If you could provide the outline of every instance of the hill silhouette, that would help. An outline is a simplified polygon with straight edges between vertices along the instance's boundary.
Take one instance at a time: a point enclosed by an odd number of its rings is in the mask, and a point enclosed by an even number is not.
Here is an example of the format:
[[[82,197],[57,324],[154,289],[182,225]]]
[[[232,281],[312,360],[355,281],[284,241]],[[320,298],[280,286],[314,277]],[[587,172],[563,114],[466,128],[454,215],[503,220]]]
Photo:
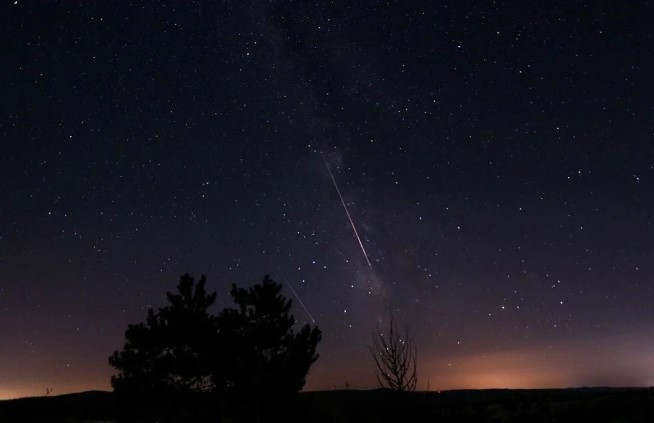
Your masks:
[[[0,401],[0,422],[48,423],[105,421],[117,418],[118,405],[114,393],[103,391],[87,391],[78,393],[44,397],[30,397]]]
[[[512,390],[508,389],[447,391],[441,392],[394,392],[387,390],[351,390],[302,392],[292,410],[286,410],[287,421],[324,423],[421,422],[457,423],[470,422],[611,422],[648,423],[654,421],[654,388],[576,388],[562,389]],[[79,423],[128,421],[113,393],[109,392],[91,391],[52,397],[37,397],[0,401],[0,421],[4,423],[43,423],[58,422]],[[216,421],[210,415],[203,419],[189,420],[184,417],[171,417],[169,422]]]

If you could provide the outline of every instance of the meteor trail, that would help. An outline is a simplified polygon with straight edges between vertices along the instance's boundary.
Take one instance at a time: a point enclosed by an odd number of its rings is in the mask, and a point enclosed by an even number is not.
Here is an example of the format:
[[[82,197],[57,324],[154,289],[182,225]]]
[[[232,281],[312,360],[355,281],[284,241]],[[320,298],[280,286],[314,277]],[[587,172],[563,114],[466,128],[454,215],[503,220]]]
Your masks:
[[[307,308],[296,292],[291,284],[284,278],[281,279],[286,282],[291,291],[297,299],[298,301],[305,311],[314,324],[316,324],[316,322]]]
[[[372,269],[371,263],[369,259],[363,244],[351,216],[333,175],[325,158],[324,153],[321,153],[326,167],[342,204],[352,228],[355,235],[365,258],[370,269]]]

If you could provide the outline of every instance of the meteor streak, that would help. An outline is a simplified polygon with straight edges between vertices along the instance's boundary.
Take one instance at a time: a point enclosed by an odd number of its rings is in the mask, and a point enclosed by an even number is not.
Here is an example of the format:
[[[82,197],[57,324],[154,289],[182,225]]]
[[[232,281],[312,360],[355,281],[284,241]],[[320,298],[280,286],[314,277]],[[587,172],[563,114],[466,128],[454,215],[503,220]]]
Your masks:
[[[359,244],[368,265],[371,270],[372,268],[371,263],[369,259],[363,244],[344,200],[341,193],[339,188],[323,153],[321,153],[326,167],[330,176],[334,186],[342,204],[352,228],[355,236]]]
[[[305,311],[308,316],[312,321],[315,325],[317,323],[316,322],[299,296],[296,292],[291,284],[284,278],[281,279],[285,282],[286,282],[291,291],[297,299],[300,304]]]

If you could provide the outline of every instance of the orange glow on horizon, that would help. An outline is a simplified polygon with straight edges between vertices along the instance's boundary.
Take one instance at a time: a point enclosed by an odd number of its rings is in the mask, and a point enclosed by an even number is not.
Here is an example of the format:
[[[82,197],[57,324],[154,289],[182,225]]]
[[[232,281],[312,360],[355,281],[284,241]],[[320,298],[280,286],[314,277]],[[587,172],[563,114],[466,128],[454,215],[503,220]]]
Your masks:
[[[571,385],[570,369],[563,368],[560,364],[555,365],[544,362],[535,361],[533,356],[510,352],[490,355],[482,355],[458,358],[445,364],[446,369],[441,369],[438,379],[438,388],[442,390],[461,389],[521,389],[566,387]],[[442,367],[443,363],[437,362],[436,366]]]
[[[68,381],[60,378],[50,377],[49,378],[25,380],[15,383],[0,381],[0,400],[5,400],[30,397],[36,397],[45,396],[47,392],[46,389],[51,389],[49,395],[54,396],[95,390],[108,391],[112,389],[110,385],[108,377],[101,377],[94,381],[92,377],[83,378],[76,378],[76,380]]]
[[[589,348],[588,343],[577,343],[560,347],[535,348],[455,357],[451,357],[447,360],[434,360],[423,364],[423,379],[431,374],[432,389],[448,390],[455,389],[521,389],[562,388],[586,386],[650,386],[654,378],[654,357],[641,349],[618,343],[608,344],[603,340],[595,340],[595,348]],[[608,367],[612,370],[609,372],[600,370]]]
[[[417,390],[426,391],[428,382],[430,391],[465,389],[522,389],[561,388],[587,386],[654,386],[654,348],[649,347],[651,341],[635,336],[576,340],[566,345],[536,346],[511,350],[461,354],[435,355],[430,359],[419,353]],[[7,373],[0,383],[0,399],[7,399],[46,395],[46,388],[52,388],[52,396],[91,390],[111,390],[109,379],[113,371],[108,365],[102,369],[81,368],[79,373],[60,372],[46,375],[37,368],[30,374]],[[372,389],[377,387],[374,375],[374,368],[367,350],[359,349],[355,354],[351,351],[336,357],[321,357],[310,370],[305,387],[306,391],[318,390],[345,389],[346,385],[353,389]]]
[[[577,340],[565,345],[537,346],[505,351],[481,352],[477,354],[437,356],[430,360],[419,354],[417,390],[427,390],[427,383],[431,391],[466,389],[529,389],[562,388],[588,386],[651,386],[654,382],[654,351],[643,348],[643,340],[637,337],[626,337]],[[337,363],[318,362],[310,372],[305,390],[344,389],[346,381],[353,389],[375,389],[374,368],[367,354],[355,357],[340,358],[337,366],[341,371],[336,373],[332,370]]]

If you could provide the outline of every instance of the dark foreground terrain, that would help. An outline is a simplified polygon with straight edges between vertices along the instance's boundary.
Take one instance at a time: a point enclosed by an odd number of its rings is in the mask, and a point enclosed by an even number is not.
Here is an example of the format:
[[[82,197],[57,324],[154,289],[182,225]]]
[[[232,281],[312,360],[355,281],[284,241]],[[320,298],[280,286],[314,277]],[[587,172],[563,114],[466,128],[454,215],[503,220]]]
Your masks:
[[[582,388],[578,389],[534,390],[481,390],[434,392],[398,393],[382,390],[360,391],[351,390],[302,393],[293,407],[279,411],[276,417],[260,416],[260,421],[289,421],[322,423],[405,422],[613,422],[654,422],[654,388]],[[39,397],[0,401],[0,423],[60,422],[118,422],[130,417],[111,393],[94,391],[53,397]],[[175,416],[164,413],[164,418],[158,417],[159,422],[223,421],[228,422],[242,421],[234,417],[220,420],[217,416],[205,413],[194,413]],[[138,421],[155,421],[146,418]]]

